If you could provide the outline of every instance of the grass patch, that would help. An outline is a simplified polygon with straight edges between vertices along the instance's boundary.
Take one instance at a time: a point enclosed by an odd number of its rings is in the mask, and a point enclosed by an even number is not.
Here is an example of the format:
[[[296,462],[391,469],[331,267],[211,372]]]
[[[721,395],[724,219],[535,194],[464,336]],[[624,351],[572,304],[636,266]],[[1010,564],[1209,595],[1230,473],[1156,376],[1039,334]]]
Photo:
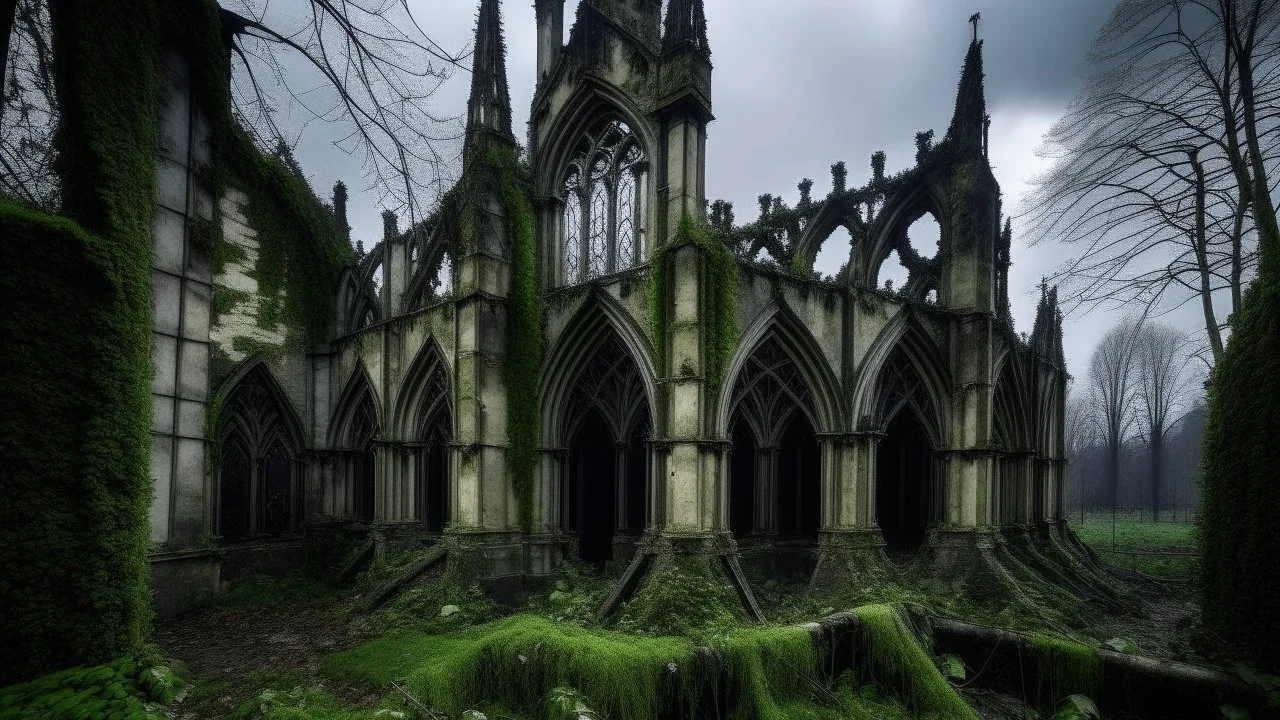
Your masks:
[[[1196,522],[1151,522],[1149,514],[1143,511],[1128,510],[1117,512],[1114,525],[1114,543],[1111,511],[1096,511],[1086,514],[1084,522],[1077,520],[1070,523],[1079,538],[1097,552],[1101,558],[1110,564],[1160,578],[1189,579],[1194,578],[1198,567],[1198,558],[1193,556],[1163,555],[1135,555],[1112,551],[1141,552],[1196,552]]]
[[[47,718],[67,718],[124,717],[133,720],[161,720],[167,716],[162,707],[173,701],[178,681],[169,669],[149,661],[124,657],[102,665],[68,669],[39,677],[34,680],[0,689],[0,718],[7,720],[33,720]]]

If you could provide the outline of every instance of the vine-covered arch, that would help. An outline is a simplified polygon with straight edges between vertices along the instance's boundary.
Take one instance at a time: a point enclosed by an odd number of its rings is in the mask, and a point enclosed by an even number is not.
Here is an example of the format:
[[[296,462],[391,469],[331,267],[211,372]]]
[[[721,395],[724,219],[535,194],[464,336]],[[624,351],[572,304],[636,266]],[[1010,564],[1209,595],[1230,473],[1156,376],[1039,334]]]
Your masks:
[[[428,230],[422,231],[420,237],[411,237],[409,245],[409,261],[411,269],[411,277],[406,290],[404,302],[405,310],[410,312],[424,308],[449,296],[452,292],[456,253],[453,238],[447,237],[441,225],[434,225]]]
[[[653,351],[645,335],[633,318],[606,293],[593,291],[582,307],[566,325],[565,330],[544,363],[539,395],[542,400],[542,433],[544,447],[559,447],[562,442],[566,409],[576,381],[596,350],[612,337],[636,367],[648,407],[650,427],[656,427],[657,385],[652,363]]]
[[[867,232],[866,242],[856,249],[849,276],[864,287],[877,287],[881,267],[890,254],[897,250],[900,261],[909,273],[909,278],[901,293],[913,299],[923,300],[931,289],[940,291],[941,270],[950,238],[949,219],[945,212],[946,204],[941,189],[926,176],[915,180],[887,199],[883,207]],[[932,215],[939,227],[939,251],[931,258],[926,258],[913,246],[908,234],[909,227],[926,214]]]
[[[838,196],[825,202],[810,221],[805,225],[797,242],[794,256],[796,264],[807,272],[813,270],[815,262],[824,246],[835,239],[839,230],[844,229],[850,234],[851,242],[846,260],[851,266],[854,260],[857,244],[866,236],[867,228],[857,204],[848,196]],[[850,274],[846,272],[846,280]]]

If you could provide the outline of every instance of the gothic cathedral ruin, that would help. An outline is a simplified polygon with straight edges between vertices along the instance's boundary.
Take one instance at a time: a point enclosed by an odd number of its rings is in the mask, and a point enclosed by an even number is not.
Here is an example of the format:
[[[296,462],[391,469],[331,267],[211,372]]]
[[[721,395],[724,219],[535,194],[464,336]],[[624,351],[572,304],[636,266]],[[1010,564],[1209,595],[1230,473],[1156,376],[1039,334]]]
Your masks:
[[[300,296],[296,276],[313,270],[296,257],[270,262],[274,239],[234,175],[219,200],[190,181],[207,131],[184,58],[170,57],[155,226],[152,475],[153,570],[162,614],[205,602],[221,584],[255,573],[286,571],[315,556],[333,566],[375,557],[387,548],[418,549],[506,594],[574,559],[625,568],[606,615],[656,566],[688,559],[737,587],[744,606],[759,616],[750,583],[782,575],[831,588],[907,571],[993,589],[1012,582],[1008,562],[1043,569],[1086,595],[1107,592],[1083,573],[1054,569],[1076,541],[1063,522],[1065,369],[1056,296],[1045,290],[1030,335],[1015,333],[1009,307],[1010,234],[988,157],[981,40],[969,46],[950,126],[939,141],[920,133],[915,168],[886,176],[883,153],[872,158],[869,182],[849,187],[840,163],[824,198],[805,180],[794,208],[766,194],[755,222],[735,226],[731,205],[706,202],[707,125],[712,122],[712,67],[702,0],[648,0],[583,0],[563,45],[564,0],[536,0],[538,75],[523,163],[512,125],[498,0],[482,0],[478,17],[463,178],[431,218],[403,231],[389,214],[382,241],[337,270],[327,293]],[[820,247],[849,239],[847,263],[834,279],[813,272]],[[216,262],[183,229],[203,218],[221,226]],[[938,248],[918,247],[906,229],[926,214],[941,228]],[[910,274],[901,287],[884,286],[880,267],[895,252]],[[331,206],[340,240],[349,240],[341,187]]]

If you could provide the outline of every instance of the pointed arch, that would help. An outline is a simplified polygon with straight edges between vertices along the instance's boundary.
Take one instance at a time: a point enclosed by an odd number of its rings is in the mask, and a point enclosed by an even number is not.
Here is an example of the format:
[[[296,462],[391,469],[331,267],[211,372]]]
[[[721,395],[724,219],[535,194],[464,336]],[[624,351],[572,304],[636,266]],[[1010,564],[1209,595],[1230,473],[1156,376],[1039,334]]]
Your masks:
[[[278,534],[294,530],[301,522],[303,509],[301,504],[303,475],[296,456],[303,450],[304,434],[291,405],[266,363],[256,356],[243,363],[223,385],[223,403],[216,427],[211,429],[218,439],[213,515],[215,531],[221,537],[231,538],[265,533]]]
[[[856,249],[850,271],[850,277],[865,287],[877,287],[880,267],[893,250],[897,250],[902,262],[911,276],[903,290],[910,298],[923,299],[930,289],[937,289],[939,285],[941,258],[945,257],[951,233],[949,218],[944,211],[947,206],[942,190],[930,176],[919,174],[886,200],[884,206],[871,223],[866,235],[866,242]],[[939,225],[939,250],[932,258],[926,259],[911,246],[906,230],[924,214],[931,214]]]
[[[332,414],[328,436],[329,447],[351,450],[360,450],[368,440],[381,436],[384,425],[373,383],[363,361],[358,361],[339,397]],[[373,430],[373,435],[367,434],[371,426]]]
[[[855,203],[846,195],[827,200],[822,205],[812,219],[806,224],[796,245],[795,258],[807,270],[812,270],[818,255],[825,244],[830,241],[836,232],[843,227],[848,231],[852,240],[848,259],[851,265],[856,250],[855,246],[866,236],[867,228]],[[853,274],[846,271],[846,280]]]
[[[452,432],[452,394],[450,380],[452,373],[443,350],[436,338],[431,335],[418,352],[401,384],[391,416],[387,435],[406,441],[417,440],[421,429],[434,418],[446,418]]]
[[[357,274],[356,269],[349,267],[344,269],[339,279],[335,310],[336,316],[336,336],[341,337],[361,330],[381,320],[379,303]]]
[[[1035,450],[1034,440],[1032,397],[1021,354],[1013,350],[1006,350],[997,362],[996,380],[991,389],[992,424],[993,436],[1005,445],[1005,450]]]
[[[740,375],[754,353],[770,340],[774,340],[797,369],[806,386],[809,398],[803,409],[809,416],[809,422],[818,433],[838,432],[841,428],[844,411],[839,390],[839,383],[816,340],[794,312],[784,301],[775,300],[760,312],[745,331],[730,362],[718,397],[713,431],[716,437],[727,437],[734,407],[734,396]]]
[[[411,239],[410,263],[412,276],[405,292],[405,308],[409,311],[419,310],[452,294],[455,255],[452,241],[445,237],[440,225],[435,225],[428,230],[424,239]]]
[[[535,195],[546,197],[557,196],[564,176],[568,169],[573,152],[584,133],[604,116],[616,115],[630,127],[646,157],[656,158],[654,151],[660,144],[644,114],[624,91],[597,78],[587,77],[561,106],[565,109],[552,121],[535,152]],[[535,117],[544,108],[535,108]]]
[[[657,384],[652,362],[653,350],[645,334],[630,314],[605,292],[593,289],[580,309],[566,325],[566,329],[545,359],[539,392],[542,402],[542,434],[544,447],[559,447],[569,424],[564,416],[572,393],[581,374],[598,350],[612,337],[618,341],[638,370],[648,411],[649,428],[656,428]]]
[[[862,429],[877,429],[888,423],[895,408],[888,406],[888,395],[893,386],[885,375],[896,367],[914,374],[920,381],[920,387],[932,410],[915,403],[916,412],[926,414],[918,419],[930,434],[935,448],[945,447],[946,440],[950,380],[944,355],[923,326],[910,306],[903,308],[881,331],[864,359],[853,389],[850,405],[852,413],[850,420],[851,427]]]

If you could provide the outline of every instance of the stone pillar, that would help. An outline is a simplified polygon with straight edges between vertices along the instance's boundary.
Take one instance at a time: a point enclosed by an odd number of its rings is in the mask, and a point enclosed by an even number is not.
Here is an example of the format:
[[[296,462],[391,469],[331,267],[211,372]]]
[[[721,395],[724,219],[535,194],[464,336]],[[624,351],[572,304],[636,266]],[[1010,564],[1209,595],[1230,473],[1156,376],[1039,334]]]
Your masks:
[[[884,551],[884,540],[875,522],[874,478],[878,443],[882,436],[875,432],[860,432],[819,435],[822,463],[822,511],[818,559],[810,584],[811,592],[834,593],[884,578],[889,567]]]
[[[614,450],[615,521],[614,526],[616,530],[626,531],[631,529],[628,525],[628,503],[627,492],[628,470],[628,447],[626,442],[615,442]]]
[[[755,492],[753,518],[753,532],[758,535],[772,535],[777,533],[778,524],[777,507],[778,448],[773,446],[759,446],[756,453],[755,470]]]

